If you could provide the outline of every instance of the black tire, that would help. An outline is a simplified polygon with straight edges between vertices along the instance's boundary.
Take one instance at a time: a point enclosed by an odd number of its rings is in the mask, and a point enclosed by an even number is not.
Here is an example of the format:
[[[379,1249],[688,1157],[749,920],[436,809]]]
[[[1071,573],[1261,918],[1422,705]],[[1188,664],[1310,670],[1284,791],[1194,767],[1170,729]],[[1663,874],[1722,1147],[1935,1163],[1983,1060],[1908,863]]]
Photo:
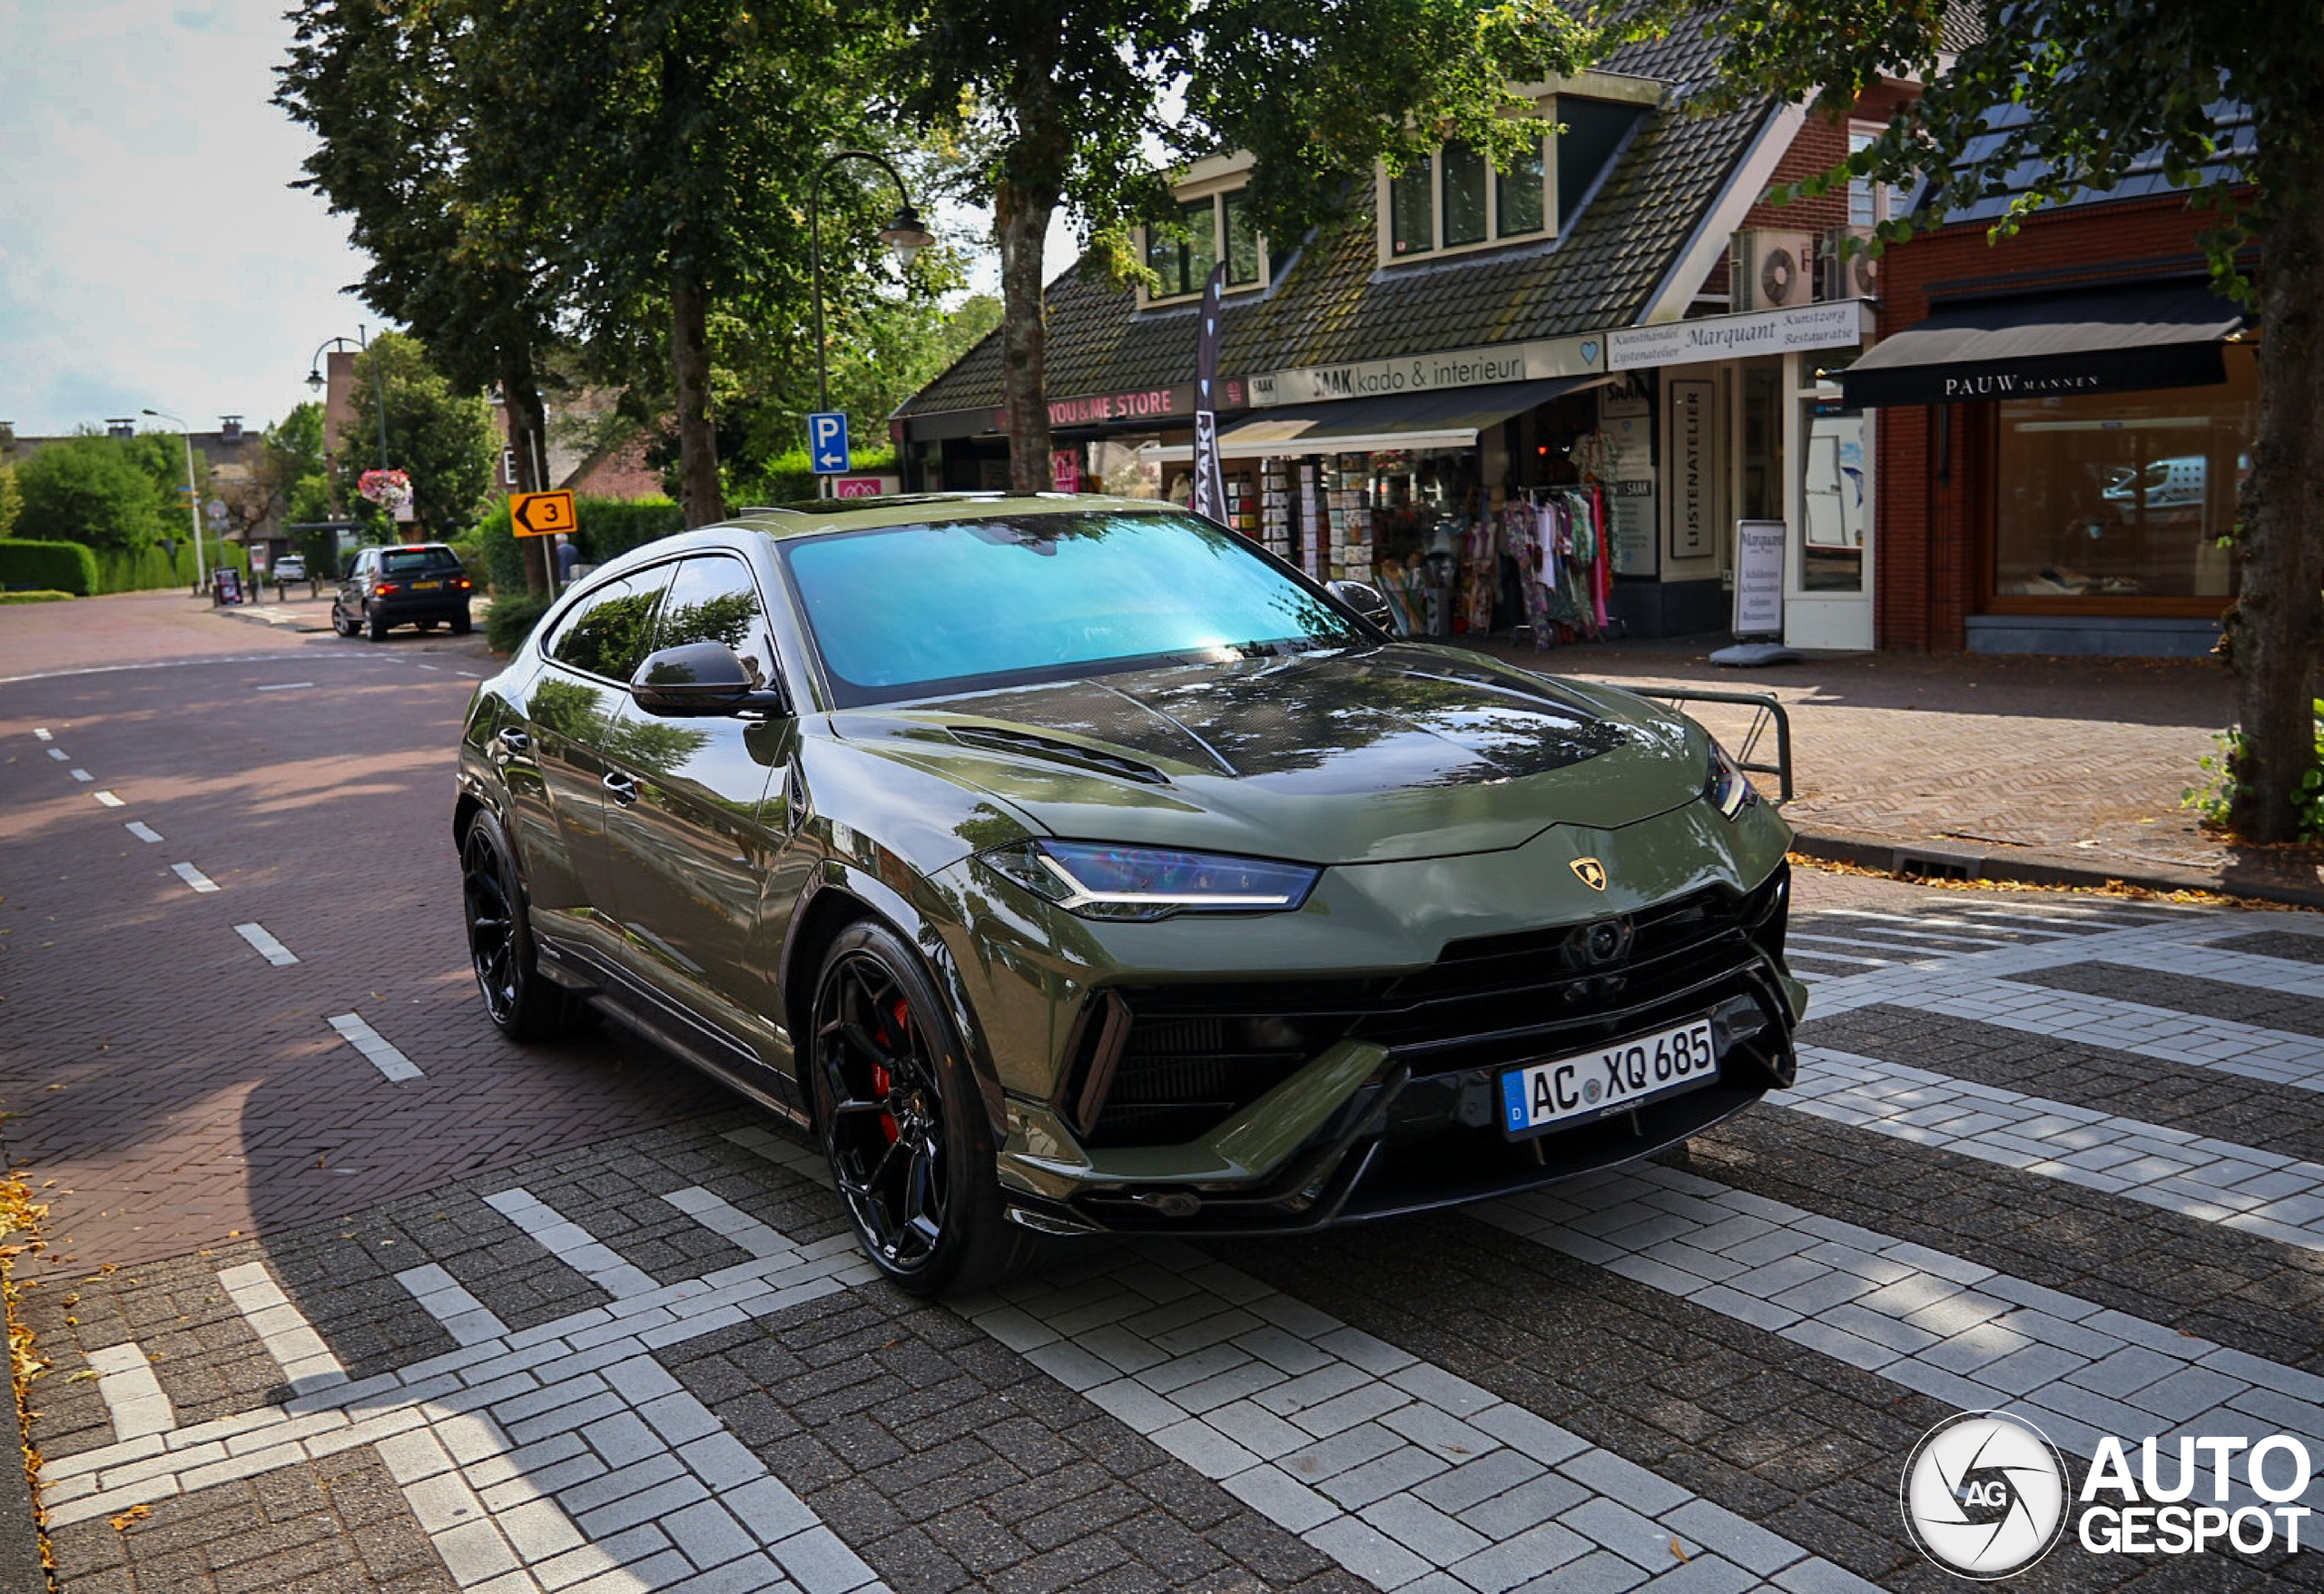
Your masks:
[[[962,1046],[919,956],[886,924],[866,919],[842,930],[827,950],[816,982],[808,1063],[822,1146],[862,1249],[891,1283],[917,1296],[978,1289],[1020,1270],[1039,1255],[1039,1236],[1005,1221],[984,1106]]]
[[[385,640],[389,628],[388,623],[375,612],[367,611],[365,627],[369,639],[375,644]]]
[[[356,626],[335,599],[330,613],[330,624],[335,634],[343,638],[351,637],[356,635]]]
[[[478,812],[463,835],[461,849],[463,914],[473,968],[488,1017],[507,1035],[519,1042],[552,1038],[571,1030],[586,1010],[578,997],[545,978],[539,970],[522,890],[507,833],[497,817],[488,812]]]
[[[466,611],[450,619],[449,629],[452,635],[469,635],[472,630],[472,618]]]
[[[415,623],[417,631],[422,635],[428,635],[433,632],[437,622],[430,620],[423,620]]]

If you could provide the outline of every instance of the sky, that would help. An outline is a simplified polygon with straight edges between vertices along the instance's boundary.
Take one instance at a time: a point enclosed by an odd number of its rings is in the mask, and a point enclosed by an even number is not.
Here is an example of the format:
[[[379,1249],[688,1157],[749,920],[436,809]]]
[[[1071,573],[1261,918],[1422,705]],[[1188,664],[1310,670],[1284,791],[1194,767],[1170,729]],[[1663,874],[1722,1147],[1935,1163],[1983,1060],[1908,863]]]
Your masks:
[[[303,380],[322,341],[379,327],[379,318],[346,290],[366,267],[319,197],[293,188],[312,138],[271,103],[274,69],[290,44],[289,0],[0,0],[0,417],[23,436],[52,436],[103,421],[153,408],[182,416],[195,431],[214,429],[224,414],[263,427],[310,397]],[[988,255],[978,285],[997,291],[997,272]],[[1050,265],[1067,259],[1052,230]]]

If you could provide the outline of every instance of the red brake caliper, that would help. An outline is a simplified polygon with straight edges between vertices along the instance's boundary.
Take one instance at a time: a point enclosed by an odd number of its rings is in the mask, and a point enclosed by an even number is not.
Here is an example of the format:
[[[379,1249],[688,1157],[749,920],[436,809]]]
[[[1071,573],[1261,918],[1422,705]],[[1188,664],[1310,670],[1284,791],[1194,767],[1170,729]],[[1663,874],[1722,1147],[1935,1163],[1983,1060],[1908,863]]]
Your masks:
[[[898,1038],[892,1039],[883,1031],[876,1037],[881,1044],[891,1047],[900,1043],[901,1037],[908,1034],[908,1010],[905,1001],[899,998],[889,1016],[896,1028]],[[883,1099],[894,1089],[892,1077],[883,1064],[874,1064],[872,1072],[872,1084],[874,1094]],[[880,1123],[886,1138],[891,1144],[899,1139],[900,1129],[892,1112],[881,1111]]]

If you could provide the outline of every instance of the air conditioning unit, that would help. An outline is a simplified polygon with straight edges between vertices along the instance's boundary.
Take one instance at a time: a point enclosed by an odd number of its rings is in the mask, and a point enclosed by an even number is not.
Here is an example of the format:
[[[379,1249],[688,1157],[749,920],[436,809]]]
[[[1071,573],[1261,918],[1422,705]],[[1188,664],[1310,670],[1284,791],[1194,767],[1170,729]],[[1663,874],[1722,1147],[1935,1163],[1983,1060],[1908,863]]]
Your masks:
[[[1817,299],[1821,300],[1874,298],[1879,293],[1879,261],[1868,251],[1876,232],[1868,226],[1844,225],[1832,228],[1824,232],[1818,255]]]
[[[1729,289],[1733,309],[1738,311],[1767,310],[1807,303],[1810,300],[1813,238],[1810,233],[1744,229],[1732,235],[1729,261]]]

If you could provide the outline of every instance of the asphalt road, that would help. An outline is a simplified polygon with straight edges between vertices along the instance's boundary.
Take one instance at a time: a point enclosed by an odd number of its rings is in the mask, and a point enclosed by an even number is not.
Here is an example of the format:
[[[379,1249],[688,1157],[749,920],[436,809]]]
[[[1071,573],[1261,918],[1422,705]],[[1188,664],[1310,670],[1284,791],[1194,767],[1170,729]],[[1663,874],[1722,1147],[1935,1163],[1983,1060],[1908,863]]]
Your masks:
[[[2324,1439],[2323,933],[2312,919],[2040,893],[1969,894],[1803,872],[1793,948],[1817,990],[1800,1087],[1658,1163],[1583,1187],[1298,1242],[1100,1246],[993,1297],[930,1307],[871,1282],[803,1146],[680,1066],[609,1034],[540,1049],[501,1043],[469,989],[448,821],[455,727],[484,657],[474,641],[399,635],[380,645],[258,625],[162,594],[0,612],[0,1138],[52,1211],[50,1250],[19,1264],[44,1361],[30,1399],[50,1536],[66,1594],[136,1589],[1824,1589],[1955,1586],[1908,1539],[1897,1487],[1914,1441],[1953,1412],[1999,1406],[2032,1419],[2065,1451],[2072,1483],[2102,1441],[2176,1436]],[[2027,1589],[2317,1587],[2279,1530],[2265,1552],[2094,1553],[2070,1537],[2019,1582]],[[2260,1507],[2238,1463],[2222,1510]]]

